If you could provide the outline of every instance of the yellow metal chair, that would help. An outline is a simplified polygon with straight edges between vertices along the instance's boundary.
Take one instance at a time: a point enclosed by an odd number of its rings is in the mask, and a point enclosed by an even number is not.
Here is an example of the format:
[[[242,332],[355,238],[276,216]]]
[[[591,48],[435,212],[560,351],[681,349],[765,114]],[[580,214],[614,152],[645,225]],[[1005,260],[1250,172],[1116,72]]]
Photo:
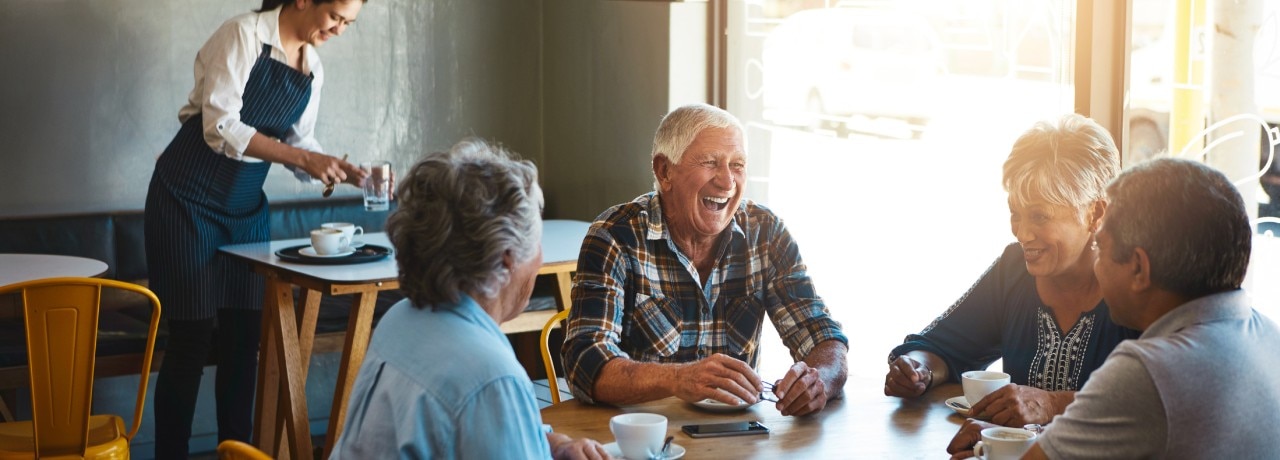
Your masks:
[[[220,443],[217,448],[218,460],[273,460],[270,456],[264,452],[249,444],[240,441],[232,440],[227,440]]]
[[[547,378],[553,404],[561,402],[558,381],[555,372],[555,368],[552,356],[549,349],[548,340],[550,331],[560,322],[565,320],[569,313],[570,309],[565,309],[552,316],[547,322],[542,329],[540,339],[540,347],[541,355],[546,371]]]
[[[30,374],[33,420],[0,424],[0,460],[54,457],[129,459],[129,441],[135,437],[141,425],[148,379],[161,310],[158,298],[147,288],[134,284],[100,278],[49,278],[0,287],[0,294],[16,292],[21,293],[24,310],[28,363]],[[122,417],[107,414],[91,415],[94,365],[98,331],[99,303],[104,287],[135,292],[149,299],[152,310],[144,355],[141,365],[140,381],[131,429],[125,433]]]

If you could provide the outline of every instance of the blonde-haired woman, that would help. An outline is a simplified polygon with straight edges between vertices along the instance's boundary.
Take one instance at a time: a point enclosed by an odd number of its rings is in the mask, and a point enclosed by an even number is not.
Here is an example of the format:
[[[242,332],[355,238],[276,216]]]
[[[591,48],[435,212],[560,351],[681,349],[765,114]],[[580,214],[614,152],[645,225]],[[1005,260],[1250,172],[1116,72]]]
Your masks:
[[[1011,231],[1016,240],[960,299],[918,334],[913,334],[891,351],[884,392],[889,396],[914,397],[942,382],[959,382],[962,372],[984,368],[999,358],[1013,382],[971,406],[971,416],[1010,426],[1048,422],[1074,400],[1074,395],[1120,341],[1138,336],[1138,332],[1113,324],[1092,268],[1098,255],[1092,239],[1105,209],[1104,186],[1119,173],[1119,155],[1110,135],[1094,121],[1074,113],[1052,122],[1039,122],[1016,141],[1003,167],[1003,185],[1008,194]]]

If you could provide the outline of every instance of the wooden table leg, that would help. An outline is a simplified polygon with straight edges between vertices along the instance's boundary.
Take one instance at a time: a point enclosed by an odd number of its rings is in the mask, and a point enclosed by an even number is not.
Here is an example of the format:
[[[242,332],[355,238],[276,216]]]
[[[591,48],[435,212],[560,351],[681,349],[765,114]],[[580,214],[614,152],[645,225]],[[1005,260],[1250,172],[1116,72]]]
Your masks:
[[[315,327],[317,321],[322,294],[318,291],[305,289],[303,314],[298,318],[298,339],[301,362],[300,363],[300,379],[305,383],[309,370],[309,364],[314,343]],[[284,419],[276,418],[274,432],[277,440],[286,437]],[[283,460],[289,457],[287,451],[283,452],[277,451],[276,456],[279,460]],[[282,412],[287,412],[288,409],[281,400],[277,407]],[[292,298],[289,298],[290,304],[294,304]],[[301,459],[306,457],[297,456]]]
[[[309,369],[309,361],[311,357],[314,344],[314,338],[321,300],[322,300],[322,293],[314,290],[306,290],[304,300],[304,306],[303,315],[299,323],[299,347],[302,359],[302,368],[305,374]]]
[[[562,311],[569,308],[572,302],[571,292],[572,284],[572,272],[560,272],[556,273],[557,289],[557,295],[556,299],[558,310]]]
[[[4,422],[13,422],[15,419],[8,407],[5,400],[13,400],[10,394],[16,394],[16,390],[0,390],[0,418],[2,418]]]
[[[342,359],[339,365],[338,379],[335,385],[334,396],[325,443],[324,458],[328,458],[342,432],[348,399],[356,377],[364,359],[370,339],[372,319],[378,295],[377,291],[361,291],[354,300],[352,313],[349,318]]]
[[[276,436],[277,404],[280,386],[278,357],[276,353],[277,348],[273,345],[277,339],[279,329],[277,325],[279,289],[288,285],[279,282],[275,277],[267,276],[267,287],[263,307],[263,315],[261,328],[260,351],[255,406],[254,439],[252,443],[265,452],[275,452],[278,440]]]
[[[279,369],[281,381],[280,400],[284,408],[286,441],[294,458],[305,459],[312,457],[312,451],[306,401],[304,372],[301,366],[302,359],[300,355],[295,307],[291,287],[276,287],[277,316],[273,320],[278,328],[274,346],[279,359]]]

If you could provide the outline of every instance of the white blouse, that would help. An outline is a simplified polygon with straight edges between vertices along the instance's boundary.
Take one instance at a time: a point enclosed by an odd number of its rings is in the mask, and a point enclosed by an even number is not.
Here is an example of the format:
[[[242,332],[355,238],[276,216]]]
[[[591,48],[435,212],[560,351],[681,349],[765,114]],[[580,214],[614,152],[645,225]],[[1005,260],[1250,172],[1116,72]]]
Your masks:
[[[228,20],[212,35],[197,54],[194,67],[195,85],[188,97],[188,102],[179,112],[179,122],[184,122],[195,115],[203,113],[203,132],[205,141],[214,151],[236,160],[248,162],[262,162],[257,158],[243,156],[250,140],[258,130],[240,121],[242,97],[253,67],[260,55],[264,42],[271,45],[271,58],[287,63],[287,56],[280,42],[278,30],[279,8],[261,13],[247,13]],[[295,147],[322,153],[322,148],[313,136],[324,75],[319,57],[312,45],[306,44],[302,72],[311,72],[314,76],[309,100],[300,120],[289,129],[283,141]],[[310,177],[301,172],[300,178]]]

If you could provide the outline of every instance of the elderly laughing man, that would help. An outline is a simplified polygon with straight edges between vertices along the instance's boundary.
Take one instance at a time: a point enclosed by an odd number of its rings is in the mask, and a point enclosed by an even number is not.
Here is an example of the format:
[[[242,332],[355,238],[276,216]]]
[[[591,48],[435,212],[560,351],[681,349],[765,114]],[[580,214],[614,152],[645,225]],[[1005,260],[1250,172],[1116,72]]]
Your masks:
[[[803,415],[821,411],[829,400],[839,396],[846,377],[847,340],[816,292],[796,244],[779,217],[767,208],[743,198],[747,157],[743,126],[730,114],[712,106],[697,104],[678,108],[664,117],[655,135],[652,160],[656,191],[606,210],[592,225],[583,244],[572,294],[573,306],[562,352],[572,392],[584,401],[624,405],[674,396],[693,403],[711,400],[733,405],[757,403],[772,383],[776,406],[784,415]],[[796,361],[779,381],[764,383],[754,370],[758,361],[761,330],[766,313]]]

